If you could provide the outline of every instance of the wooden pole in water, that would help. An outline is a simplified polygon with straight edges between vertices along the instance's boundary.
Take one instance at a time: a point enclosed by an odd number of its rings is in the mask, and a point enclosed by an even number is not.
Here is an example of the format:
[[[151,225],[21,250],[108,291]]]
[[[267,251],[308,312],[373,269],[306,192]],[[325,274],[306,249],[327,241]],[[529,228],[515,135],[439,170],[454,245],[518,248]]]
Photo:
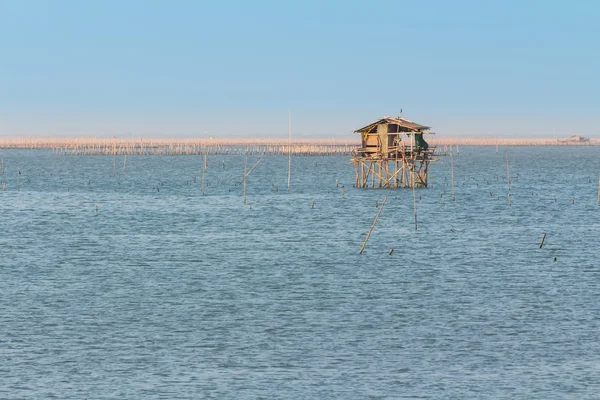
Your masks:
[[[113,137],[113,175],[116,175],[116,137]]]
[[[126,166],[127,156],[127,154],[125,154],[123,166],[123,170],[125,170]]]
[[[546,237],[546,233],[544,233],[539,247],[540,249],[542,248]]]
[[[204,197],[205,193],[205,168],[202,169],[201,182],[201,188],[202,194]],[[194,180],[196,179],[194,176]]]
[[[264,157],[265,156],[261,157],[247,173],[245,173],[244,177],[244,181],[247,177],[256,167],[262,160]],[[240,183],[242,183],[241,181]]]
[[[508,187],[509,193],[510,191],[511,182],[510,179],[510,171],[508,157],[508,150],[506,150],[506,163],[507,171]]]
[[[415,230],[418,230],[417,213],[416,193],[415,185],[413,185],[413,192],[414,210],[414,216],[415,226]]]
[[[248,149],[246,149],[246,154],[245,165],[243,183],[243,196],[244,204],[246,204],[246,180],[247,172],[246,174],[247,169],[248,157]]]
[[[291,110],[288,110],[288,115],[289,119],[288,124],[289,135],[288,142],[288,193],[290,192],[291,188],[291,157],[292,153],[291,146],[292,131],[291,118]]]
[[[599,175],[598,191],[598,203],[600,206],[600,177]]]
[[[201,178],[202,190],[202,194],[204,197],[205,193],[205,172],[207,168],[207,151],[205,148],[204,159],[202,174]]]
[[[454,179],[454,170],[453,155],[452,148],[450,148],[451,168],[451,197],[452,201],[455,201]]]
[[[362,254],[367,243],[378,219],[387,200],[387,196],[386,198],[385,196],[381,206],[371,227],[364,242],[360,251],[359,254]]]

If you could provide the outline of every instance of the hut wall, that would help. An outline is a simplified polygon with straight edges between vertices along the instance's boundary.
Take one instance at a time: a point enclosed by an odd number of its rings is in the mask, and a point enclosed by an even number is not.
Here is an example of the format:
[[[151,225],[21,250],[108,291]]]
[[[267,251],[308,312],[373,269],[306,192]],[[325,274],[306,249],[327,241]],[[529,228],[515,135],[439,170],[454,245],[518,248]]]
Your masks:
[[[379,124],[377,128],[377,133],[379,138],[379,142],[381,146],[380,150],[383,154],[387,154],[388,150],[388,125],[386,124]]]
[[[378,147],[378,135],[373,134],[369,134],[364,141],[363,146],[366,147]]]

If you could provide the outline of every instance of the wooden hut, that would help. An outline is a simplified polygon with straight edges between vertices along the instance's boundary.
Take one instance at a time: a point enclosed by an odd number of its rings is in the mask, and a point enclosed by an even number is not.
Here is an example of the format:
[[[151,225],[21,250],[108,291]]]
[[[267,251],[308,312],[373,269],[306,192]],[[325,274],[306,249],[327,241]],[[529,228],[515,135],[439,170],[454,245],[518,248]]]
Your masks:
[[[361,135],[362,143],[361,147],[353,151],[353,158],[351,162],[356,166],[356,187],[363,188],[370,187],[393,188],[428,187],[428,166],[431,161],[436,161],[433,157],[434,148],[430,147],[423,137],[427,134],[433,134],[428,126],[421,125],[400,117],[385,117],[355,131]]]

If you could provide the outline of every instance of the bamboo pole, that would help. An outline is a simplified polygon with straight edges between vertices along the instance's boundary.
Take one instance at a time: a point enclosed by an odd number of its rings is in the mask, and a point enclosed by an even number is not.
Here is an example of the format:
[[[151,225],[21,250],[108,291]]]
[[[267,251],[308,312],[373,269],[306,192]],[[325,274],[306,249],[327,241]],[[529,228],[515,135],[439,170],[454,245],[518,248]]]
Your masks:
[[[414,210],[414,214],[415,230],[418,230],[417,211],[416,192],[415,186],[413,183],[413,192]]]
[[[246,149],[245,167],[244,171],[243,186],[243,199],[245,205],[246,203],[246,180],[247,172],[248,154],[248,149]]]
[[[202,192],[203,197],[205,194],[205,172],[207,168],[207,152],[205,148],[204,159],[202,174],[201,178]]]
[[[508,150],[506,150],[506,162],[507,172],[508,188],[509,193],[511,188],[510,172],[508,156]]]
[[[116,137],[114,137],[113,144],[113,175],[116,175],[116,141]]]
[[[374,188],[375,186],[375,175],[376,175],[375,171],[375,167],[373,163],[373,162],[370,163],[369,172],[372,173],[372,182],[371,187]]]
[[[544,233],[539,247],[540,249],[542,248],[546,237],[546,233]]]
[[[455,201],[454,179],[454,170],[453,155],[452,148],[450,148],[451,168],[451,200],[454,201]]]
[[[202,171],[201,180],[201,190],[203,197],[205,194],[205,171],[206,171],[203,167]],[[196,178],[197,177],[194,177],[194,182]]]
[[[265,156],[261,157],[247,173],[245,173],[244,177],[244,181],[245,181],[247,177],[256,167],[263,159],[264,157]],[[242,183],[241,181],[240,183]]]
[[[289,134],[288,143],[288,193],[290,192],[291,188],[291,160],[292,152],[291,145],[292,135],[291,114],[291,110],[288,110],[288,118],[289,116],[288,125]]]
[[[360,251],[359,254],[362,254],[367,243],[369,239],[377,221],[380,215],[387,200],[387,197],[384,197],[384,199],[372,225],[369,231]]]

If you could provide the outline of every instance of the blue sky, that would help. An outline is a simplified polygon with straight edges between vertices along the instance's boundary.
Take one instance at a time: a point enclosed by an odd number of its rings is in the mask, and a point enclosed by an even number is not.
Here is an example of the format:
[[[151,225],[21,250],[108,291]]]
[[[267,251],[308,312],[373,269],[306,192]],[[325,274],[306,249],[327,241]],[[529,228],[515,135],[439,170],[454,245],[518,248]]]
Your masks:
[[[432,126],[439,136],[553,137],[577,134],[600,138],[600,2],[590,1],[295,1],[74,1],[0,0],[0,136],[207,137],[287,137],[287,109],[291,109],[295,137],[351,139],[353,131],[384,115],[396,115],[401,107],[406,118]]]

